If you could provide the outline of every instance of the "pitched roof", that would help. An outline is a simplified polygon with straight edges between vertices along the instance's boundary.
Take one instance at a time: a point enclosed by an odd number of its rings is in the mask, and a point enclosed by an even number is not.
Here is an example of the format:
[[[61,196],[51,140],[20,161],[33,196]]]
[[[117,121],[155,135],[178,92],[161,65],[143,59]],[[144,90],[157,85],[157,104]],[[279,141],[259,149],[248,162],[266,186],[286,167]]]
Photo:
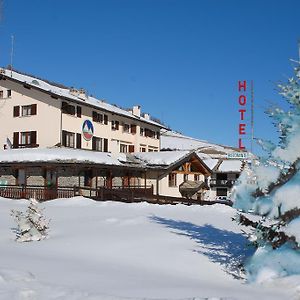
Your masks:
[[[70,89],[59,84],[51,83],[48,81],[42,80],[36,77],[23,74],[22,73],[5,69],[0,69],[0,80],[1,76],[14,81],[23,84],[25,84],[33,88],[47,93],[53,95],[60,97],[64,99],[78,103],[82,105],[86,105],[94,107],[101,110],[110,112],[133,119],[138,120],[162,128],[166,128],[165,126],[152,120],[149,120],[144,117],[139,117],[134,115],[129,111],[120,108],[114,105],[107,103],[104,101],[88,95],[83,99],[82,97],[74,95],[70,90]]]

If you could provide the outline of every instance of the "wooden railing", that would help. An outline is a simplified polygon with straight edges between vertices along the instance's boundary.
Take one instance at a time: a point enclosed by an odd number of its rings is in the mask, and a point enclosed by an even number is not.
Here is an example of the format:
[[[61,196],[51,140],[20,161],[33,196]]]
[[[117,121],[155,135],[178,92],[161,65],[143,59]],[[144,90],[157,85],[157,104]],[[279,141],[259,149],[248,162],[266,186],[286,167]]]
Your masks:
[[[0,196],[2,197],[14,199],[25,199],[34,198],[41,201],[49,200],[59,198],[70,198],[76,196],[76,188],[65,187],[53,188],[44,187],[38,186],[19,186],[8,185],[4,186],[0,186]]]
[[[99,187],[97,190],[95,199],[98,200],[107,200],[105,199],[114,200],[122,200],[128,202],[132,202],[141,201],[141,199],[145,199],[153,197],[153,187],[152,185],[150,186],[132,186],[128,187],[116,186],[111,187],[113,188]]]
[[[80,195],[99,201],[104,201],[111,200],[129,203],[147,201],[145,202],[156,204],[169,204],[176,205],[174,204],[197,205],[210,205],[218,203],[222,203],[228,205],[233,205],[229,202],[215,201],[207,201],[192,199],[188,199],[180,197],[176,197],[157,195],[153,195],[153,186],[129,186],[131,187],[113,186],[112,188],[102,187],[95,188],[85,187],[63,187],[53,188],[37,186],[17,186],[11,185],[1,186],[0,184],[0,197],[15,199],[25,199],[34,198],[40,201],[45,201],[60,198],[69,198]]]

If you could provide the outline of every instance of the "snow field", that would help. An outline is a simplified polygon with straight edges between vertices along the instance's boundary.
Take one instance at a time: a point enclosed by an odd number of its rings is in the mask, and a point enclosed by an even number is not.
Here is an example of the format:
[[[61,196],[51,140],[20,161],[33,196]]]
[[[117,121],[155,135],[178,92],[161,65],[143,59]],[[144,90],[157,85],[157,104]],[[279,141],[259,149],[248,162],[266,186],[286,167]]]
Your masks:
[[[20,243],[15,242],[12,229],[16,225],[10,215],[10,209],[25,210],[28,202],[24,200],[12,200],[0,198],[0,251],[1,255],[0,274],[0,299],[65,299],[69,300],[86,299],[90,300],[99,299],[109,300],[122,299],[138,300],[145,299],[171,299],[175,300],[200,299],[254,299],[259,297],[263,299],[288,299],[295,294],[295,283],[285,282],[285,286],[289,285],[293,287],[290,291],[272,284],[264,285],[245,284],[244,280],[236,280],[233,275],[239,276],[236,266],[239,261],[250,255],[246,240],[240,233],[240,229],[231,219],[236,212],[233,208],[220,205],[209,206],[155,205],[145,203],[131,204],[112,202],[96,202],[80,197],[69,199],[60,199],[41,204],[45,209],[45,216],[51,220],[49,238],[40,242]]]

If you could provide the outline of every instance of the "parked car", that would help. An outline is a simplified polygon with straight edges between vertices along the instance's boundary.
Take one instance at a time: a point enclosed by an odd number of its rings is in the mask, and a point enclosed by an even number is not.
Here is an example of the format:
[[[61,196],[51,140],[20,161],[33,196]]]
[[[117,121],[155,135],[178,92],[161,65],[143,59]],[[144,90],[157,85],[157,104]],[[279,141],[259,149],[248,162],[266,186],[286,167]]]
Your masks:
[[[224,204],[227,205],[232,206],[233,204],[232,200],[226,196],[217,196],[215,200],[216,203]]]

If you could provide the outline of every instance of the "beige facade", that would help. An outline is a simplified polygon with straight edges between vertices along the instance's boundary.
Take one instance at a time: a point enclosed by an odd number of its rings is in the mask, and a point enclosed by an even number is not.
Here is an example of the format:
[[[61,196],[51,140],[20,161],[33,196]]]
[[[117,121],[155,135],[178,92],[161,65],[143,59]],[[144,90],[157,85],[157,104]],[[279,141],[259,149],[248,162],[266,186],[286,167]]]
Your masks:
[[[106,152],[118,153],[160,151],[160,130],[163,126],[151,120],[147,114],[141,116],[140,106],[134,106],[131,111],[126,111],[105,103],[106,109],[103,109],[104,104],[95,98],[91,99],[79,91],[63,89],[62,96],[53,85],[53,90],[46,90],[45,86],[40,87],[36,82],[43,82],[33,79],[29,84],[16,76],[10,77],[7,69],[5,75],[0,73],[0,116],[1,122],[0,141],[1,149],[12,147],[17,148],[39,147],[43,148],[57,146],[61,146]],[[66,94],[70,95],[69,99]]]

